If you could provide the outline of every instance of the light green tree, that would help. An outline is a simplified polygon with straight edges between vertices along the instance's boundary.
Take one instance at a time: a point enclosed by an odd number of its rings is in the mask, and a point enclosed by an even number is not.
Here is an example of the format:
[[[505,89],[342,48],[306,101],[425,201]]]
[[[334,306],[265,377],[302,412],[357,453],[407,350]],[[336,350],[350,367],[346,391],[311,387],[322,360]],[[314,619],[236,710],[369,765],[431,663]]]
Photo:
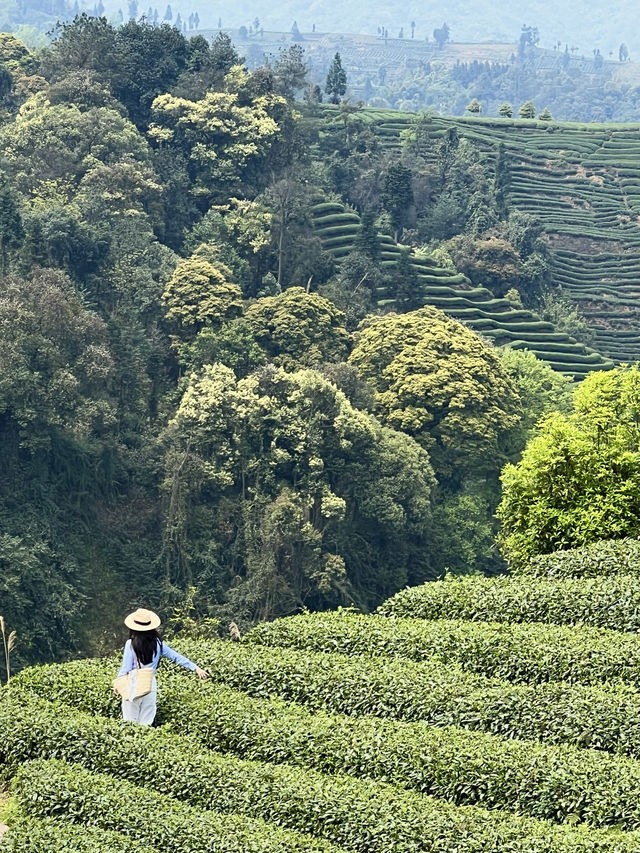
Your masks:
[[[307,293],[302,287],[292,287],[277,295],[259,299],[246,310],[245,319],[253,331],[255,339],[274,363],[290,368],[319,365],[324,362],[341,362],[347,357],[350,336],[345,327],[345,316],[333,303],[316,293]]]
[[[391,314],[366,320],[356,335],[356,343],[349,360],[376,389],[375,411],[385,423],[416,438],[429,452],[437,474],[442,477],[458,479],[471,472],[499,470],[504,460],[500,448],[503,437],[519,423],[522,413],[516,389],[502,368],[497,353],[469,329],[436,309],[427,307],[403,315]]]
[[[538,114],[538,120],[543,121],[552,121],[552,115],[548,107],[546,107]]]
[[[482,110],[482,104],[475,98],[467,105],[466,110],[472,114],[480,114]]]
[[[511,118],[513,115],[513,108],[511,104],[507,102],[503,102],[499,108],[499,115],[504,118]]]
[[[596,372],[587,377],[574,394],[575,411],[572,415],[552,414],[542,421],[535,436],[528,444],[519,463],[506,466],[502,474],[503,496],[498,512],[502,525],[500,539],[502,551],[513,566],[520,566],[537,554],[583,545],[602,539],[640,535],[640,370],[635,366],[618,368],[609,372]]]
[[[185,337],[190,338],[205,326],[219,327],[224,321],[239,316],[242,312],[242,296],[239,286],[230,281],[231,274],[229,269],[217,260],[213,251],[207,251],[207,247],[203,246],[190,257],[179,262],[164,291],[162,299],[167,311],[167,317],[174,321]]]

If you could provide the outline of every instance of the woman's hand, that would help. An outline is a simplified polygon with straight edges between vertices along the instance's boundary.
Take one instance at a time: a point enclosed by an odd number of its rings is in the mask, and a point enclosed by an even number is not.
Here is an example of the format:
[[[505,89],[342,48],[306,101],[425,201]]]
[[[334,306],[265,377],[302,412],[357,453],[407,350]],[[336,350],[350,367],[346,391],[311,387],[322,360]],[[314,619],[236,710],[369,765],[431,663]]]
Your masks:
[[[198,676],[201,680],[206,680],[209,676],[209,674],[204,670],[197,666],[196,665],[195,671]]]

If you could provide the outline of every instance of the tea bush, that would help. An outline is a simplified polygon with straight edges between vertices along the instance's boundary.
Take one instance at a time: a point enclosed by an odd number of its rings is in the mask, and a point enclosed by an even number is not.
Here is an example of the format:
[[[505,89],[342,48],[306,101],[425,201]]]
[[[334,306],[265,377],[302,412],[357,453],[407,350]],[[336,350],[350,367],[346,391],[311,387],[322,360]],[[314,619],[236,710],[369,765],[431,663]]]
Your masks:
[[[558,626],[535,623],[503,624],[454,620],[423,621],[393,617],[366,616],[347,611],[336,611],[295,616],[259,625],[247,635],[248,641],[266,645],[291,647],[310,650],[333,651],[353,655],[383,655],[420,661],[436,657],[444,663],[454,662],[469,671],[502,678],[519,683],[536,683],[548,681],[563,681],[593,685],[605,681],[619,681],[640,685],[640,644],[634,635],[583,626]]]
[[[407,723],[370,717],[356,718],[309,711],[299,706],[274,700],[259,700],[214,684],[204,684],[200,691],[176,677],[159,705],[159,718],[209,748],[255,760],[279,763],[284,762],[330,774],[348,774],[359,778],[383,781],[459,804],[480,804],[488,808],[500,808],[554,821],[579,820],[598,826],[620,826],[628,830],[640,827],[640,762],[569,746],[555,746],[502,738],[453,726],[438,728],[419,723]],[[89,701],[83,708],[94,712]]]
[[[403,590],[381,605],[377,612],[383,615],[427,619],[458,619],[503,622],[521,622],[532,621],[557,624],[582,624],[622,631],[638,631],[640,627],[640,586],[637,575],[615,575],[610,577],[568,578],[535,578],[500,576],[492,578],[476,577],[454,577]]]
[[[79,766],[54,759],[48,760],[37,759],[22,765],[14,778],[13,791],[19,807],[32,817],[47,818],[63,813],[72,817],[75,822],[97,827],[103,830],[116,830],[130,837],[137,849],[138,844],[156,846],[165,853],[209,853],[216,849],[238,853],[291,853],[298,851],[321,853],[339,853],[339,849],[329,843],[300,834],[281,830],[262,821],[228,814],[223,815],[197,809],[149,789],[134,785],[127,781],[89,771]],[[153,786],[154,778],[147,782]]]
[[[69,821],[50,818],[35,819],[25,815],[3,835],[0,845],[0,853],[56,853],[66,851],[77,853],[131,853],[131,839],[118,833],[101,830],[90,826],[80,826]],[[136,853],[157,853],[158,848],[136,843]]]
[[[80,762],[87,770],[107,773],[135,784],[152,786],[159,793],[170,795],[199,808],[262,817],[284,828],[303,831],[328,838],[346,849],[371,853],[412,853],[437,850],[441,853],[457,853],[462,838],[470,850],[488,850],[498,838],[503,848],[515,853],[587,851],[632,850],[638,836],[620,836],[612,848],[612,835],[583,827],[555,826],[547,822],[474,807],[456,807],[442,801],[375,782],[341,776],[325,776],[310,769],[248,761],[203,750],[198,740],[176,735],[167,728],[145,729],[61,709],[23,695],[18,702],[0,701],[0,720],[3,724],[12,711],[16,724],[2,738],[4,755],[10,755],[13,770],[29,758],[56,756],[68,762]]]

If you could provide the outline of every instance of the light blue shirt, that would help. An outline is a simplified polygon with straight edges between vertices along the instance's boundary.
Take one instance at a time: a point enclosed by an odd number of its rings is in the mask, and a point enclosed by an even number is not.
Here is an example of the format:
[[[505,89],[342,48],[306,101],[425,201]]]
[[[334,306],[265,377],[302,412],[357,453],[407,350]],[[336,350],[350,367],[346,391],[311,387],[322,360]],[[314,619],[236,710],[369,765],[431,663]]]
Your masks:
[[[192,671],[196,670],[196,664],[184,656],[175,651],[167,643],[163,642],[157,644],[155,652],[151,664],[139,665],[143,667],[152,666],[154,674],[159,664],[161,657],[167,658],[173,662]],[[127,674],[132,670],[136,668],[136,659],[133,650],[131,640],[127,640],[124,648],[122,664],[118,673],[118,677]]]

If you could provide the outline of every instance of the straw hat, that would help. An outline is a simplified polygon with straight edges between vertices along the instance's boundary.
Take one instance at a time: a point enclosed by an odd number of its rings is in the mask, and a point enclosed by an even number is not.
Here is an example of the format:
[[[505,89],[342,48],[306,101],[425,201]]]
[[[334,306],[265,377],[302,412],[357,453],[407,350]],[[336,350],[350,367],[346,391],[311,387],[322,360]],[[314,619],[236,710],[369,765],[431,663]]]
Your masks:
[[[161,623],[160,617],[152,611],[141,608],[130,614],[125,618],[124,623],[129,629],[142,632],[153,630],[159,627]]]

